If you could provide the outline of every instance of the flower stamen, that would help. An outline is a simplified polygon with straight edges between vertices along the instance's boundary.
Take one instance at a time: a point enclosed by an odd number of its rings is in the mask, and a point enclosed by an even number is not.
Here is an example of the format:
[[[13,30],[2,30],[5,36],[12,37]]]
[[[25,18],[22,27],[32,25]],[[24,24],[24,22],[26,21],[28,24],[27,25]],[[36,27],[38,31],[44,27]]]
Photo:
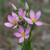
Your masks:
[[[21,37],[25,37],[25,33],[21,34],[23,36]]]
[[[19,17],[20,20],[24,19],[22,18],[24,17]]]
[[[37,21],[34,19],[30,20],[35,23]]]
[[[14,21],[13,24],[13,26],[16,26],[17,24],[18,23]]]

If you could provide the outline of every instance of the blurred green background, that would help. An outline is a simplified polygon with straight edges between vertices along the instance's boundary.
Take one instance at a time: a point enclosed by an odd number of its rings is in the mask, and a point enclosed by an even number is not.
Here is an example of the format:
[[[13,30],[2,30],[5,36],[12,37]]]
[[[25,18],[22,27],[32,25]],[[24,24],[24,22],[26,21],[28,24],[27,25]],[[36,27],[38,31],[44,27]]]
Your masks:
[[[8,21],[7,20],[8,13],[9,15],[12,11],[13,10],[11,4],[10,3],[14,4],[17,8],[23,8],[24,10],[25,6],[24,7],[26,1],[30,7],[35,11],[38,12],[36,11],[41,10],[42,14],[39,20],[45,23],[44,24],[44,25],[40,27],[35,27],[33,31],[32,32],[32,44],[33,42],[32,46],[34,43],[34,48],[35,46],[36,50],[50,50],[50,0],[0,0],[0,50],[20,50],[21,48],[22,47],[17,44],[18,40],[18,38],[16,38],[13,34],[14,31],[17,31],[17,29],[13,30],[12,28],[8,28],[4,26],[4,22]]]

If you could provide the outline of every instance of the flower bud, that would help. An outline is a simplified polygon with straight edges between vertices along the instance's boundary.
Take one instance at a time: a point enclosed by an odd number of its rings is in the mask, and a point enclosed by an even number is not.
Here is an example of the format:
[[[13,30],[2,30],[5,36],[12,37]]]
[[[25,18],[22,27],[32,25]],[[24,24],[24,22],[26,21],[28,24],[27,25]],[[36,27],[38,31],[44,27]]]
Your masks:
[[[29,9],[29,7],[26,1],[25,6],[26,7],[24,8]]]
[[[13,4],[11,4],[14,11],[15,10],[17,9],[15,5]]]

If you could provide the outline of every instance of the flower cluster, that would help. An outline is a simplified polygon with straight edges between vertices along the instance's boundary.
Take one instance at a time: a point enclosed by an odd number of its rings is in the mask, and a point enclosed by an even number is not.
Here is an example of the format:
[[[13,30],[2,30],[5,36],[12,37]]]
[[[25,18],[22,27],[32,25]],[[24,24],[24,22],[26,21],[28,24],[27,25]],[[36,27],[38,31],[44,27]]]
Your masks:
[[[36,16],[33,10],[31,9],[29,12],[29,17],[25,14],[27,14],[26,9],[24,12],[20,7],[18,10],[18,13],[12,12],[12,15],[8,15],[8,21],[10,21],[3,24],[8,27],[13,27],[14,30],[16,27],[19,27],[19,32],[15,32],[14,34],[15,36],[21,38],[19,39],[19,43],[20,43],[24,41],[24,39],[28,39],[29,38],[30,26],[25,29],[25,32],[23,27],[22,24],[19,23],[24,21],[24,20],[28,22],[26,23],[30,25],[37,24],[35,25],[40,26],[44,24],[40,21],[37,20],[39,19],[41,15],[41,11],[38,11],[36,14]],[[28,5],[26,4],[27,9],[29,9]],[[16,8],[13,4],[14,7],[12,8],[15,8],[16,10]]]
[[[12,12],[12,16],[10,15],[8,15],[8,21],[10,21],[3,24],[8,27],[13,27],[13,29],[17,27],[18,26],[18,22],[19,22],[24,19],[22,18],[25,16],[26,12],[25,11],[23,12],[24,11],[20,8],[19,7],[18,15],[14,12]]]

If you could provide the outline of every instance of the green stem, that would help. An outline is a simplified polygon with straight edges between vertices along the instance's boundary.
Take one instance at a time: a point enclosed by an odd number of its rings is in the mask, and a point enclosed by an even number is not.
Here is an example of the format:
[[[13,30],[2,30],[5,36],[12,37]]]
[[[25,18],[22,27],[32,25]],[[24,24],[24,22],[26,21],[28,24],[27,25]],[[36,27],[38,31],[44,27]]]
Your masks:
[[[33,29],[35,26],[35,25],[34,23],[31,27],[30,34],[29,32],[29,37],[26,41],[26,38],[23,44],[22,49],[23,50],[32,50],[31,41],[31,33]]]
[[[32,33],[34,26],[35,28],[35,24],[34,23],[31,27],[29,35],[29,38],[31,38],[31,31]]]

